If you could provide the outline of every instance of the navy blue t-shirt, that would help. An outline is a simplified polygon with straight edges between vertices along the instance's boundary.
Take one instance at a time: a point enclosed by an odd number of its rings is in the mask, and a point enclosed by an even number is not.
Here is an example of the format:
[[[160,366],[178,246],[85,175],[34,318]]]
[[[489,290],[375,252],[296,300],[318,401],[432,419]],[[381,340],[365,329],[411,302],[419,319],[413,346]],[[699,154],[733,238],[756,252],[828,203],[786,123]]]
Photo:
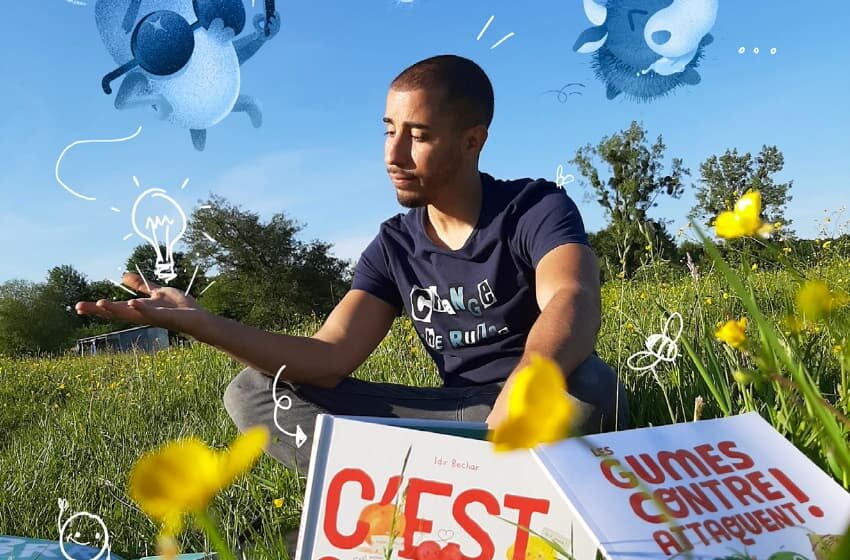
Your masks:
[[[482,206],[477,224],[463,247],[455,251],[437,246],[428,236],[424,228],[426,207],[415,208],[384,221],[377,236],[365,249],[355,267],[352,288],[364,290],[384,300],[409,314],[422,342],[433,359],[446,386],[463,386],[505,380],[521,358],[529,331],[540,313],[536,300],[534,272],[539,260],[551,249],[566,243],[588,244],[583,222],[575,204],[563,189],[544,179],[497,180],[485,173],[480,173],[482,184]]]

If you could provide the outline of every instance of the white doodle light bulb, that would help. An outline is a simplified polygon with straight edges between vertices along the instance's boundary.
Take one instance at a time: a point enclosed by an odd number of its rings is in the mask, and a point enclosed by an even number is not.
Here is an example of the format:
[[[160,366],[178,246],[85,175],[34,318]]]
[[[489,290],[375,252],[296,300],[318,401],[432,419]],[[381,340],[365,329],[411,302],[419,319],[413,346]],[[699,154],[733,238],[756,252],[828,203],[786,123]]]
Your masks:
[[[132,225],[135,232],[152,246],[156,255],[155,273],[156,278],[167,283],[174,279],[177,275],[174,271],[173,248],[186,231],[187,225],[186,215],[178,203],[161,188],[151,188],[142,193],[136,200],[132,209]],[[166,249],[165,255],[162,254],[160,244],[164,245]]]

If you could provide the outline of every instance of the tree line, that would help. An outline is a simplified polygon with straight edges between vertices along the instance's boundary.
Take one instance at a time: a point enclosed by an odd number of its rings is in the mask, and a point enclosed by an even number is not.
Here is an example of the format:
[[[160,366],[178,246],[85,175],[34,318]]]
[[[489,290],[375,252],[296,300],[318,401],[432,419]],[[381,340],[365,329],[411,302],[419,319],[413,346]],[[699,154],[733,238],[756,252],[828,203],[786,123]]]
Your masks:
[[[305,243],[296,237],[304,226],[279,212],[264,224],[257,215],[213,194],[193,212],[183,239],[186,250],[175,254],[176,277],[169,285],[190,293],[209,311],[267,330],[286,330],[307,316],[325,317],[349,288],[353,263],[330,255],[331,244],[316,240]],[[571,160],[588,194],[603,208],[607,227],[588,236],[599,258],[603,279],[632,277],[644,264],[662,262],[684,270],[686,258],[698,264],[702,256],[701,246],[692,242],[678,242],[668,228],[672,221],[650,215],[662,199],[679,199],[684,193],[690,172],[676,156],[665,163],[667,148],[660,134],[652,143],[642,125],[633,121],[628,128],[579,148]],[[76,339],[133,326],[74,313],[76,301],[106,299],[124,300],[134,297],[108,280],[91,281],[69,264],[50,269],[44,282],[12,280],[0,285],[0,354],[59,353],[72,348]],[[775,177],[784,167],[783,153],[775,146],[764,145],[756,155],[733,148],[707,158],[699,167],[698,185],[693,185],[696,202],[687,217],[707,231],[718,212],[731,209],[739,197],[753,188],[761,191],[765,221],[782,223],[781,234],[803,253],[816,251],[813,241],[797,240],[785,213],[793,181],[779,182]],[[147,279],[154,279],[156,255],[151,245],[139,245],[133,250],[124,267],[129,271],[140,271]],[[755,241],[723,244],[731,259],[745,251],[756,253],[765,249]]]
[[[176,278],[166,284],[155,279],[156,252],[151,245],[142,244],[135,247],[125,263],[125,270],[142,274],[148,280],[186,291],[211,312],[269,330],[285,330],[309,316],[325,316],[350,287],[352,267],[350,262],[329,254],[331,244],[316,240],[304,242],[296,238],[304,226],[280,213],[264,224],[256,213],[244,210],[215,194],[193,212],[183,239],[186,250],[174,254]],[[103,299],[126,300],[135,297],[109,280],[90,281],[71,265],[51,267],[44,282],[10,280],[0,285],[0,354],[12,356],[61,353],[73,349],[76,339],[137,326],[119,321],[108,321],[95,316],[77,315],[74,308],[76,302]],[[218,270],[215,276],[207,276],[213,266]]]

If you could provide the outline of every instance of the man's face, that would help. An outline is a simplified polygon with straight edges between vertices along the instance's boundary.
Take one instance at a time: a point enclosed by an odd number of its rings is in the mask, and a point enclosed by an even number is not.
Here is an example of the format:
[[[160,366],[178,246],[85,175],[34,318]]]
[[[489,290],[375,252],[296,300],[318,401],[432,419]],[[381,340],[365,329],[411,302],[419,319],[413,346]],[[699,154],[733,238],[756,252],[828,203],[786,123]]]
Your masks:
[[[396,188],[398,202],[404,207],[411,208],[423,206],[433,201],[436,194],[451,183],[463,166],[462,131],[458,129],[450,115],[440,111],[443,92],[418,89],[404,92],[390,89],[388,93],[384,118],[385,128],[385,163],[391,179]]]

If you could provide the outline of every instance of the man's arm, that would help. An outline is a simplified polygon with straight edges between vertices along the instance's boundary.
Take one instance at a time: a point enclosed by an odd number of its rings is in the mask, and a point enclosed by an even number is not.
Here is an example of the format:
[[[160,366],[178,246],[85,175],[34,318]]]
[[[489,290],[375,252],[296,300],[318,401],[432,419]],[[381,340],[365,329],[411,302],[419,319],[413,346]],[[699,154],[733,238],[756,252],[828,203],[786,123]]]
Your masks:
[[[598,263],[592,250],[586,244],[568,243],[554,248],[541,258],[535,270],[536,296],[541,313],[530,330],[522,357],[508,378],[487,419],[488,426],[493,427],[503,420],[507,409],[507,397],[515,373],[530,363],[530,354],[537,353],[555,360],[567,376],[592,353],[601,323],[601,304]]]
[[[183,333],[223,350],[239,361],[273,377],[282,365],[287,365],[281,377],[289,381],[332,388],[357,368],[377,346],[386,335],[396,315],[397,308],[381,299],[362,290],[350,289],[331,313],[321,328],[311,337],[272,333],[212,314],[200,307],[193,298],[174,288],[159,286],[152,282],[146,282],[138,275],[127,272],[121,280],[126,286],[151,297],[120,301],[77,302],[76,309],[78,314],[97,315],[107,319],[118,319],[134,323],[158,326]]]
[[[280,377],[288,381],[330,388],[336,385],[363,363],[386,335],[398,310],[386,302],[362,290],[350,290],[337,305],[317,332],[311,336],[297,336],[269,332],[215,315],[209,314],[198,328],[195,337],[200,341],[221,349],[239,361],[273,377],[282,364],[287,365]]]

